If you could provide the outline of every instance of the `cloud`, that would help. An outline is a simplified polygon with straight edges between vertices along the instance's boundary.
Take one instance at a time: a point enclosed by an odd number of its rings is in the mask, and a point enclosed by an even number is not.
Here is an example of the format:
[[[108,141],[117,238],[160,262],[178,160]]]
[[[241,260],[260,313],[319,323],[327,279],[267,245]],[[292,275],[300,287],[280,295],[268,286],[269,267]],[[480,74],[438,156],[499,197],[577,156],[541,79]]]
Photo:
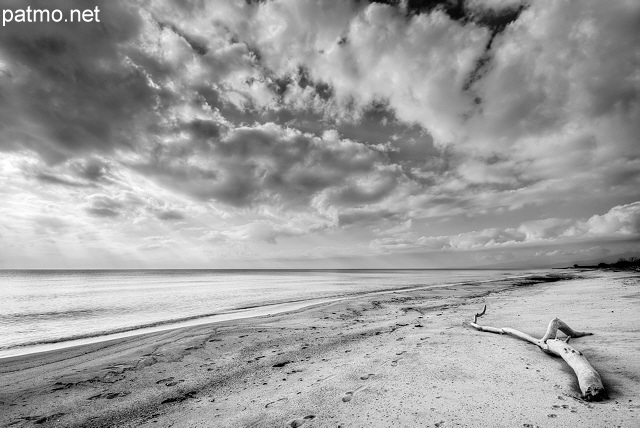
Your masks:
[[[299,219],[293,219],[288,222],[277,222],[266,220],[260,220],[234,227],[224,231],[212,230],[206,233],[203,239],[215,242],[240,242],[244,241],[253,242],[264,242],[270,244],[276,244],[279,238],[303,236],[326,228],[327,225],[317,224]]]
[[[539,245],[544,243],[556,245],[564,242],[589,241],[595,238],[606,240],[627,239],[640,239],[640,201],[635,203],[612,207],[607,213],[600,215],[595,215],[587,220],[580,220],[551,218],[539,220],[527,221],[514,228],[490,228],[451,235],[396,238],[384,238],[372,240],[369,247],[376,251],[407,250],[423,249],[430,250],[476,250],[505,247],[515,248],[525,245]]]
[[[179,211],[175,210],[165,210],[167,211],[162,211],[157,214],[157,217],[161,220],[183,220],[185,217],[183,213]]]
[[[153,236],[151,237],[145,238],[144,243],[137,246],[136,249],[143,251],[149,251],[160,250],[176,246],[177,241],[160,236]]]
[[[92,215],[99,217],[105,217],[107,218],[118,217],[121,213],[122,208],[124,207],[122,203],[111,198],[105,195],[96,194],[91,196],[85,210]]]
[[[551,251],[546,250],[537,251],[535,254],[536,257],[550,257],[569,256],[592,257],[602,257],[607,255],[611,253],[611,251],[598,245],[593,247],[570,250],[555,249]]]
[[[567,230],[570,228],[574,221],[570,219],[548,218],[548,219],[529,221],[524,223],[518,227],[518,231],[522,234],[524,240],[532,241],[533,240],[553,239],[565,235]]]
[[[389,162],[382,153],[363,144],[342,138],[334,131],[327,131],[320,137],[270,123],[249,127],[236,127],[205,146],[191,144],[160,146],[154,149],[152,161],[144,163],[131,163],[130,167],[168,187],[172,187],[201,200],[213,200],[235,207],[248,207],[263,204],[297,210],[308,209],[314,197],[321,197],[328,204],[358,205],[376,202],[390,193],[396,186],[396,173],[385,165]]]
[[[398,221],[402,220],[402,214],[393,208],[391,203],[389,206],[384,206],[354,207],[341,210],[338,214],[338,224],[343,227],[347,227],[351,225],[369,226],[377,224],[381,220],[388,220],[394,223]]]
[[[45,232],[59,232],[60,230],[64,230],[70,227],[70,223],[61,218],[52,216],[44,215],[35,215],[32,219],[37,228],[37,230]]]
[[[74,187],[81,187],[85,185],[76,181],[68,179],[64,177],[60,177],[55,175],[43,172],[39,172],[36,176],[37,179],[43,182],[47,183],[67,186]]]
[[[594,215],[585,222],[577,222],[575,226],[568,231],[569,234],[575,234],[587,236],[632,236],[640,234],[640,202],[635,202],[630,204],[614,207],[603,215]]]
[[[534,3],[494,41],[490,69],[472,86],[482,101],[475,113],[465,124],[467,136],[459,141],[458,145],[485,157],[496,154],[506,159],[521,188],[546,183],[546,197],[563,197],[554,191],[552,180],[572,178],[567,185],[576,191],[582,186],[588,186],[592,193],[605,195],[611,187],[608,183],[622,179],[628,187],[638,179],[629,166],[624,166],[625,174],[619,174],[616,165],[625,163],[622,159],[636,159],[640,153],[634,137],[639,129],[635,117],[640,111],[640,92],[635,63],[640,57],[634,46],[640,41],[640,32],[634,29],[640,10],[636,2],[619,2],[613,7],[605,7],[599,2],[572,4],[561,2]],[[483,176],[490,182],[504,167],[504,163],[488,164],[484,166],[495,173]]]
[[[566,125],[574,124],[580,119],[606,117],[612,114],[623,113],[637,103],[638,88],[634,81],[633,55],[629,56],[631,45],[637,42],[638,32],[632,30],[634,18],[640,11],[634,2],[620,2],[612,8],[604,7],[599,1],[575,5],[556,1],[545,5],[533,4],[506,31],[496,43],[491,71],[476,84],[482,100],[482,114],[478,116],[478,122],[490,118],[482,124],[477,123],[473,130],[490,133],[490,137],[508,143],[509,138],[521,138],[529,136],[545,136],[550,132],[561,132]],[[530,52],[538,52],[536,59],[531,60]]]
[[[461,89],[486,41],[487,32],[476,27],[459,25],[437,10],[430,14],[417,15],[407,19],[395,8],[384,5],[372,4],[355,17],[347,29],[347,43],[343,45],[334,44],[310,68],[329,82],[334,89],[339,105],[346,107],[353,103],[361,109],[377,99],[387,100],[399,119],[408,123],[418,123],[428,130],[438,144],[450,143],[457,138],[459,118],[470,112],[472,101]],[[448,55],[455,50],[456,56]]]
[[[271,186],[259,182],[265,166],[239,161],[233,147],[248,147],[243,141],[286,138],[247,121],[287,109],[294,118],[304,112],[314,112],[334,122],[333,129],[357,125],[375,105],[383,105],[405,129],[418,125],[426,137],[416,144],[402,137],[387,141],[387,158],[365,178],[352,181],[325,198],[338,206],[349,201],[377,202],[407,179],[417,184],[412,192],[440,193],[461,201],[485,198],[484,210],[496,201],[510,201],[509,209],[517,209],[525,203],[543,204],[551,198],[562,199],[584,182],[602,194],[613,183],[628,197],[628,184],[640,182],[636,155],[638,94],[632,53],[638,34],[631,30],[637,7],[627,1],[606,8],[595,2],[579,6],[558,2],[521,8],[518,2],[468,2],[460,11],[445,1],[438,7],[407,6],[416,13],[407,14],[403,7],[377,3],[279,1],[236,5],[159,2],[139,10],[118,1],[103,3],[105,28],[69,25],[39,26],[29,33],[19,26],[8,27],[3,49],[12,108],[0,112],[12,126],[3,129],[5,148],[32,148],[51,162],[92,153],[108,154],[172,189],[174,181],[185,184],[184,190],[197,198],[242,206],[294,195],[286,184],[270,195]],[[317,193],[344,178],[344,173],[309,170],[300,157],[288,158],[290,175],[299,175],[298,192]],[[466,89],[470,77],[484,56],[487,64],[482,74]],[[283,144],[258,144],[247,152],[278,150]],[[294,143],[306,150],[305,131]],[[266,171],[274,186],[282,176]],[[403,170],[401,178],[388,164],[396,164]],[[327,127],[319,125],[314,132],[319,137]],[[309,204],[312,198],[299,198],[297,204]],[[556,187],[552,181],[562,179],[565,185]],[[565,180],[571,170],[576,178]]]
[[[189,131],[192,135],[193,138],[206,140],[215,139],[219,137],[220,133],[220,125],[212,120],[208,120],[196,119],[188,123],[183,124],[185,130]]]
[[[498,252],[480,253],[474,255],[474,259],[478,262],[485,264],[499,264],[511,262],[516,259],[515,255],[511,252],[507,251],[502,251]]]
[[[560,242],[564,240],[571,240],[578,239],[587,240],[597,238],[609,240],[614,239],[640,239],[640,202],[613,207],[603,215],[594,215],[586,221],[582,220],[551,218],[524,222],[518,228],[496,229],[486,229],[481,231],[458,235],[450,240],[452,248],[464,248],[482,246],[494,246],[502,244],[511,245],[521,243]]]
[[[37,25],[10,23],[3,30],[3,36],[0,40],[0,50],[5,66],[2,78],[4,102],[0,108],[0,120],[6,125],[0,130],[3,149],[30,148],[51,161],[63,159],[85,152],[109,152],[116,148],[135,144],[134,137],[144,117],[149,118],[155,110],[156,92],[149,84],[147,77],[126,56],[136,35],[142,30],[142,18],[133,7],[126,6],[124,2],[99,1],[94,5],[100,8],[104,18],[101,25],[72,23],[41,23]],[[52,2],[38,1],[31,4],[33,8],[59,9],[66,11],[87,6],[82,2]],[[4,5],[9,8],[23,6],[18,1]]]
[[[3,232],[12,238],[38,229],[36,216],[60,219],[72,227],[40,230],[59,230],[62,247],[77,238],[69,230],[86,230],[85,242],[115,242],[113,250],[136,246],[147,237],[173,233],[177,244],[218,255],[235,242],[237,254],[273,255],[273,243],[289,254],[312,254],[314,248],[357,249],[364,252],[471,251],[571,242],[632,239],[638,234],[637,189],[640,184],[640,82],[637,74],[640,6],[631,0],[606,4],[590,0],[579,3],[562,1],[470,0],[463,2],[329,1],[283,0],[263,2],[100,1],[102,25],[69,24],[7,25],[0,43],[0,192],[6,202],[2,212],[17,232]],[[32,7],[86,8],[82,2],[34,1]],[[10,0],[5,7],[22,7],[22,2]],[[108,223],[111,232],[98,231]]]
[[[243,229],[240,233],[246,240],[255,241],[264,241],[271,244],[276,244],[276,238],[283,236],[294,236],[303,234],[307,231],[297,230],[294,228],[278,226],[267,222],[254,222]]]
[[[562,200],[586,183],[596,192],[606,196],[611,182],[622,183],[616,190],[628,197],[631,183],[639,183],[633,140],[638,131],[633,118],[638,108],[632,49],[637,32],[628,28],[638,10],[633,3],[623,2],[607,9],[595,2],[579,6],[562,3],[533,4],[522,11],[520,2],[469,2],[467,8],[472,20],[455,20],[446,7],[408,16],[399,8],[383,4],[315,3],[282,1],[260,3],[234,9],[230,19],[220,16],[236,39],[255,49],[266,73],[256,81],[276,84],[272,92],[294,111],[316,110],[340,123],[358,122],[373,103],[384,102],[402,124],[419,124],[442,150],[409,177],[423,186],[436,185],[433,191],[447,193],[461,201],[469,191],[471,199],[487,198],[483,210],[503,199],[509,209],[519,209],[525,204],[543,204],[551,200]],[[468,90],[464,89],[482,57],[487,64]],[[611,93],[594,92],[595,75],[607,83],[600,86]],[[237,92],[253,98],[238,82],[228,84]],[[414,160],[390,155],[390,159],[404,166]],[[403,139],[390,142],[396,149],[408,147]],[[256,99],[251,104],[271,109],[272,105]],[[625,41],[610,48],[609,44],[620,38]],[[328,86],[328,92],[317,87],[321,83]]]
[[[112,156],[118,151],[136,151],[175,133],[188,132],[198,139],[216,138],[219,133],[219,124],[207,118],[182,117],[186,109],[202,111],[203,106],[193,103],[199,96],[218,92],[213,85],[226,77],[242,79],[253,74],[253,61],[246,45],[228,43],[225,32],[215,33],[212,41],[198,41],[172,23],[159,23],[152,8],[143,8],[118,0],[93,3],[101,12],[101,24],[59,23],[28,25],[12,23],[3,28],[3,36],[0,42],[0,60],[4,102],[0,108],[0,117],[6,125],[0,129],[0,150],[32,150],[51,163],[95,153]],[[70,3],[37,1],[30,6],[51,9],[57,7],[64,11],[85,7],[85,3],[75,0]],[[223,102],[219,98],[214,105],[204,108],[209,112]],[[22,3],[15,1],[5,6],[10,8],[20,7]]]
[[[525,241],[523,234],[516,230],[508,229],[503,230],[496,228],[491,228],[478,231],[460,234],[450,237],[449,244],[452,248],[465,250],[468,249],[475,249],[485,247],[499,246],[505,244],[510,244]]]

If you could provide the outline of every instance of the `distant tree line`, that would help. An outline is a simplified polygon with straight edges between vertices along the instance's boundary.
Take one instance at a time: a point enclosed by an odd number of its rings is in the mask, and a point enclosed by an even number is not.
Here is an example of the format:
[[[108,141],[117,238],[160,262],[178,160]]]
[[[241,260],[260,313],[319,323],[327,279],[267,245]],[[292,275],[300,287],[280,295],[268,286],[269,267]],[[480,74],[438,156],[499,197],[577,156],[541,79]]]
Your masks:
[[[596,266],[581,266],[577,264],[572,265],[575,268],[583,268],[587,267],[592,268],[608,269],[629,270],[635,270],[640,271],[640,257],[630,257],[628,258],[621,258],[617,261],[613,263],[605,263],[601,262]]]

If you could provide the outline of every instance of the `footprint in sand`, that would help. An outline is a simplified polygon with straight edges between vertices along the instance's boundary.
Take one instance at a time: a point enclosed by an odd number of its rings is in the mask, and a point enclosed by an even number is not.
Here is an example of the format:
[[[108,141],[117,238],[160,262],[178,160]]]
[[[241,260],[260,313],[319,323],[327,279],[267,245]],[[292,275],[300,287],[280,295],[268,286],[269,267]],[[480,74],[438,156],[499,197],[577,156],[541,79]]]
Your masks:
[[[397,366],[399,361],[403,359],[402,358],[398,358],[394,360],[392,360],[390,365],[393,367]]]
[[[299,427],[303,425],[309,420],[313,420],[317,417],[314,415],[307,415],[307,416],[289,421],[287,425],[290,427],[294,428]]]
[[[350,391],[347,391],[343,397],[342,396],[342,401],[345,402],[349,402],[353,398],[354,392]]]
[[[269,407],[279,403],[288,401],[289,400],[287,397],[283,397],[283,398],[278,399],[274,401],[270,402],[265,405],[265,408],[269,408]]]
[[[94,400],[98,399],[103,398],[111,400],[112,399],[126,396],[130,394],[130,392],[126,391],[123,392],[105,392],[90,397],[86,399],[89,400]]]
[[[343,402],[348,402],[352,400],[356,393],[363,390],[367,388],[367,386],[362,386],[352,391],[350,391],[346,392],[342,399]]]
[[[33,423],[38,425],[60,418],[60,417],[66,415],[63,413],[57,413],[52,415],[46,416],[31,416],[23,417],[22,419],[29,421],[33,421]],[[11,425],[18,423],[20,422],[18,421],[17,421],[10,424]]]

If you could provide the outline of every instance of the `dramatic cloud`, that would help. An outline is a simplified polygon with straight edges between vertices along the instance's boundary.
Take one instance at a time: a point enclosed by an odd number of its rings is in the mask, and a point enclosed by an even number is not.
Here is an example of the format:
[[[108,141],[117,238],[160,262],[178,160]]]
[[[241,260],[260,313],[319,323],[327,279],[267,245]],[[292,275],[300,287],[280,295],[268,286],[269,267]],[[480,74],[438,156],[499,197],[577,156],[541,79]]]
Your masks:
[[[147,132],[143,118],[152,115],[158,107],[157,95],[142,70],[127,58],[131,41],[141,32],[141,18],[121,2],[97,2],[106,18],[102,25],[51,23],[28,25],[21,23],[10,23],[3,27],[0,42],[2,70],[2,103],[0,107],[0,122],[3,123],[1,144],[4,149],[27,148],[38,152],[52,162],[84,152],[109,152],[114,148],[135,144],[133,132]],[[34,8],[60,8],[67,10],[86,6],[83,2],[37,1],[30,4]],[[10,1],[5,7],[23,7],[24,2]]]
[[[226,265],[231,257],[241,266],[280,266],[299,259],[316,267],[321,259],[378,265],[382,257],[405,266],[440,266],[449,263],[435,253],[466,253],[468,264],[523,263],[525,248],[531,263],[550,264],[554,256],[602,255],[635,250],[639,241],[640,157],[640,74],[640,5],[637,1],[529,2],[513,0],[419,1],[332,1],[280,0],[252,2],[99,0],[101,23],[8,23],[0,32],[0,194],[3,198],[0,240],[11,252],[0,266],[37,266],[42,259],[78,266],[177,266]],[[84,1],[31,1],[31,8],[84,9]],[[7,0],[3,8],[22,8],[24,1]]]

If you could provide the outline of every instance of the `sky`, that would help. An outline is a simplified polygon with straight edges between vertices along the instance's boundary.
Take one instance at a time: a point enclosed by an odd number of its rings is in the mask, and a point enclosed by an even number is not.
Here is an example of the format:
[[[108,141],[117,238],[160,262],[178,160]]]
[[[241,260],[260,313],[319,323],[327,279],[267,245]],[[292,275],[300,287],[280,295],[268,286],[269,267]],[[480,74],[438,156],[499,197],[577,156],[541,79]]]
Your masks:
[[[99,23],[9,22],[0,30],[0,268],[376,268],[547,267],[640,254],[640,1],[548,0],[375,1],[323,0],[208,1],[198,0],[2,0],[2,8],[100,9]]]

